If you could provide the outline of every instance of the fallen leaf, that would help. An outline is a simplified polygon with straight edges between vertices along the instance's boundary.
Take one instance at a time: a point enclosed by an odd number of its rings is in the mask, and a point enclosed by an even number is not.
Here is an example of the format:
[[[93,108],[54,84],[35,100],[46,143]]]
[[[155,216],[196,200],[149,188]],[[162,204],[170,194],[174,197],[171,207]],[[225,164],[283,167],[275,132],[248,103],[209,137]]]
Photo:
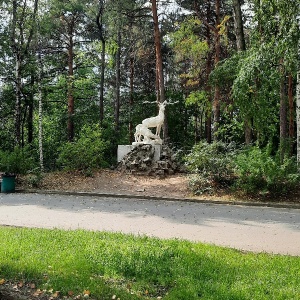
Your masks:
[[[30,286],[31,289],[35,289],[36,287],[35,283],[31,283]]]
[[[19,288],[22,288],[24,286],[24,282],[22,281],[21,281],[17,284]]]
[[[56,291],[52,296],[54,298],[58,298],[60,295],[60,291]]]
[[[127,289],[130,290],[131,290],[132,286],[132,284],[130,283],[127,284]]]
[[[72,291],[68,291],[68,296],[72,297],[74,294],[74,292]]]
[[[5,283],[5,279],[0,279],[0,285],[3,285]]]
[[[37,289],[33,295],[33,296],[37,297],[41,295],[42,294],[44,294],[42,293],[44,292],[39,289]]]
[[[88,295],[88,297],[91,293],[91,291],[89,290],[84,290],[83,293],[83,295]]]
[[[88,290],[84,290],[83,295],[85,296],[87,296],[85,295],[90,296],[91,292]]]

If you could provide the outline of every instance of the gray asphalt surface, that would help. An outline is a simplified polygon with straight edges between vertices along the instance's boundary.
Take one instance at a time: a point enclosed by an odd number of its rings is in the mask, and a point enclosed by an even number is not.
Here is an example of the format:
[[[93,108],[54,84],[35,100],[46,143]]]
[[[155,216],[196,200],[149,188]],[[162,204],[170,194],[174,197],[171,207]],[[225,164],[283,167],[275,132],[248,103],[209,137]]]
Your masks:
[[[40,194],[24,194],[20,193],[6,194],[1,193],[0,198],[0,225],[46,228],[81,229],[129,233],[164,238],[174,238],[185,239],[235,248],[248,251],[295,255],[300,256],[300,209],[256,207],[198,203],[181,201],[149,200],[138,199],[88,196]]]

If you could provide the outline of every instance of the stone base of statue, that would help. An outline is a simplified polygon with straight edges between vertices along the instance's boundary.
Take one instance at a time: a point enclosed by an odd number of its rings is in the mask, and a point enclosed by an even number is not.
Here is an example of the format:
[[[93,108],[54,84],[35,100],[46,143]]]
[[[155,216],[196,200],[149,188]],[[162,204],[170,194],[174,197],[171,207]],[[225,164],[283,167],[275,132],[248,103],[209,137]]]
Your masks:
[[[118,150],[118,163],[117,170],[128,173],[138,175],[156,176],[163,177],[174,174],[176,172],[181,172],[182,170],[181,166],[177,161],[176,156],[168,146],[164,145],[156,145],[141,143],[134,145],[119,145]]]
[[[133,145],[118,145],[117,156],[118,163],[119,162],[128,154],[134,149],[138,146],[142,145],[146,145],[147,144],[135,142],[131,144]],[[154,152],[153,159],[154,161],[158,161],[160,159],[162,146],[157,144],[156,145],[152,145],[154,148]]]

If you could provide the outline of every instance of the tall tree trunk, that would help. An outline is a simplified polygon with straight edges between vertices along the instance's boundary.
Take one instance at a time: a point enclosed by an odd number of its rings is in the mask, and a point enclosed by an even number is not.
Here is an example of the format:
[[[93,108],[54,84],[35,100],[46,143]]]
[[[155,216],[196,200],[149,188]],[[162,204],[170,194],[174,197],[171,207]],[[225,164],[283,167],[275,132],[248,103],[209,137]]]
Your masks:
[[[32,74],[30,79],[31,91],[29,96],[29,100],[27,104],[28,110],[27,122],[28,138],[27,137],[28,144],[31,144],[33,141],[33,121],[34,103],[34,99],[33,88],[35,81],[34,75]]]
[[[25,36],[24,31],[25,33],[26,13],[27,7],[26,3],[19,9],[21,10],[20,17],[18,17],[18,0],[12,0],[12,18],[10,35],[11,45],[14,54],[15,60],[15,125],[15,144],[21,147],[22,143],[22,138],[21,127],[22,123],[21,116],[21,109],[22,99],[21,95],[22,83],[22,62],[24,57],[28,52],[29,47],[34,33],[35,25],[36,27],[35,21],[37,13],[38,7],[38,0],[35,0],[33,4],[33,13],[31,17],[31,24],[29,28],[29,34]]]
[[[289,74],[288,79],[288,93],[289,111],[289,131],[290,149],[290,155],[292,155],[293,151],[294,137],[295,133],[294,126],[294,107],[293,88],[293,78],[292,74]]]
[[[17,0],[13,0],[12,24],[11,35],[11,42],[13,51],[15,58],[15,144],[19,146],[21,145],[21,62],[22,58],[20,48],[17,41],[17,33],[16,35],[17,27],[16,29],[17,23],[17,11],[18,7]]]
[[[164,82],[163,65],[162,58],[161,43],[161,39],[159,26],[157,10],[157,0],[151,0],[152,6],[152,10],[154,25],[154,36],[155,42],[156,64],[156,70],[158,86],[158,93],[160,102],[163,103],[165,100],[165,87]],[[168,125],[166,117],[165,119],[163,129],[164,141],[168,140]],[[165,113],[166,115],[167,107],[166,109]]]
[[[236,40],[237,50],[240,51],[244,51],[246,50],[246,46],[244,34],[243,20],[242,18],[241,1],[239,0],[233,0],[234,23]],[[244,126],[245,144],[248,145],[250,144],[252,140],[252,136],[251,119],[249,116],[245,116],[244,122]]]
[[[237,50],[240,51],[244,51],[246,50],[246,46],[245,41],[243,23],[242,16],[241,5],[240,0],[233,0],[234,21],[235,29],[236,40],[237,46]]]
[[[116,132],[119,132],[119,124],[120,104],[120,94],[121,74],[121,33],[119,29],[118,31],[118,38],[117,36],[118,42],[118,49],[116,55],[116,77],[115,96],[114,114],[115,128]]]
[[[280,144],[281,160],[283,160],[286,151],[287,131],[287,103],[286,99],[285,78],[285,69],[283,63],[283,59],[281,59],[280,62],[280,72],[281,76],[280,85]]]
[[[104,117],[104,89],[105,71],[105,58],[106,44],[105,40],[102,41],[101,60],[101,71],[100,88],[100,92],[99,107],[99,111],[100,117],[99,115],[100,121],[100,125],[104,124],[103,123]]]
[[[41,82],[42,76],[42,71],[43,65],[40,50],[39,48],[38,57],[39,72],[38,75],[38,137],[39,151],[39,155],[40,169],[42,173],[44,170],[44,166],[43,147],[43,114],[42,95],[42,86]]]
[[[106,43],[104,35],[103,17],[104,9],[104,2],[103,0],[99,0],[99,9],[96,20],[99,32],[99,39],[100,37],[102,47],[101,52],[101,66],[100,85],[100,89],[99,108],[99,112],[100,126],[102,126],[104,118],[104,89],[105,69],[105,59]]]
[[[221,48],[220,37],[218,29],[218,27],[220,24],[220,0],[215,0],[216,21],[215,28],[216,28],[215,33],[215,59],[214,61],[216,66],[220,60],[221,52]],[[217,140],[217,132],[219,127],[220,115],[220,87],[216,84],[215,86],[215,90],[213,104],[214,121],[213,136],[214,140]]]
[[[68,142],[72,142],[74,138],[74,96],[73,91],[74,71],[74,64],[73,59],[74,61],[74,55],[73,50],[74,52],[73,46],[74,48],[73,33],[73,26],[71,26],[69,34],[68,56],[68,122],[67,126],[68,134]]]
[[[16,54],[16,60],[15,79],[15,92],[16,96],[15,107],[15,139],[16,145],[21,146],[21,59],[19,51]]]
[[[131,145],[134,140],[133,125],[132,118],[132,114],[134,99],[134,60],[134,59],[131,53],[130,60],[130,89],[129,108],[129,141]]]
[[[206,81],[205,90],[207,94],[209,103],[213,102],[212,101],[211,91],[212,89],[210,84],[209,83],[209,78],[212,68],[212,58],[210,54],[208,53],[206,61]],[[206,139],[208,143],[211,143],[212,139],[212,124],[211,111],[206,111],[206,118],[205,127]],[[206,28],[206,39],[208,47],[210,48],[211,40],[211,30],[207,25]],[[207,22],[209,22],[211,15],[211,8],[210,3],[209,1],[207,8],[206,16]]]
[[[296,115],[297,133],[297,160],[298,170],[300,173],[300,62],[299,62],[297,74],[297,78],[296,95]],[[300,55],[300,42],[299,44],[299,57]]]

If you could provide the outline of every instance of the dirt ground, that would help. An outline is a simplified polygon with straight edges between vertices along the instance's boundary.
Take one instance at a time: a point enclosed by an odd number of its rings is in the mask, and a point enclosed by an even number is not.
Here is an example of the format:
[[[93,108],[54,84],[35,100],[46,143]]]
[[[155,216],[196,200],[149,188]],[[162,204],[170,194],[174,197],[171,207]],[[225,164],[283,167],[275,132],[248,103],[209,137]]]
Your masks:
[[[143,175],[134,175],[114,170],[105,169],[93,173],[93,176],[87,177],[78,172],[62,172],[46,173],[37,186],[32,185],[33,180],[29,177],[20,179],[17,187],[21,189],[34,189],[56,191],[81,192],[88,192],[108,194],[131,195],[164,198],[188,199],[232,201],[237,200],[236,196],[221,190],[210,195],[208,194],[198,196],[194,196],[189,186],[189,175],[185,174],[176,174],[167,176],[163,178]]]
[[[96,171],[91,177],[87,177],[79,173],[69,172],[58,172],[45,174],[38,186],[39,189],[50,190],[58,190],[74,192],[91,192],[109,194],[138,195],[144,196],[163,197],[184,198],[192,196],[191,192],[188,187],[188,176],[184,174],[179,174],[166,177],[162,179],[157,177],[139,176],[128,174],[113,170],[105,170]],[[32,188],[32,180],[28,176],[26,180],[22,179],[20,183],[20,188]]]
[[[53,191],[82,192],[89,192],[105,194],[131,195],[164,198],[189,199],[226,201],[237,202],[262,202],[286,204],[295,204],[300,205],[300,189],[286,196],[276,197],[265,196],[258,195],[246,196],[239,193],[232,193],[227,190],[216,189],[212,194],[206,194],[195,196],[192,192],[189,186],[189,175],[185,174],[180,174],[170,175],[163,178],[143,175],[135,175],[108,169],[104,169],[93,173],[93,175],[88,177],[79,172],[56,172],[44,174],[42,179],[40,180],[31,175],[18,179],[17,189],[33,189]]]

